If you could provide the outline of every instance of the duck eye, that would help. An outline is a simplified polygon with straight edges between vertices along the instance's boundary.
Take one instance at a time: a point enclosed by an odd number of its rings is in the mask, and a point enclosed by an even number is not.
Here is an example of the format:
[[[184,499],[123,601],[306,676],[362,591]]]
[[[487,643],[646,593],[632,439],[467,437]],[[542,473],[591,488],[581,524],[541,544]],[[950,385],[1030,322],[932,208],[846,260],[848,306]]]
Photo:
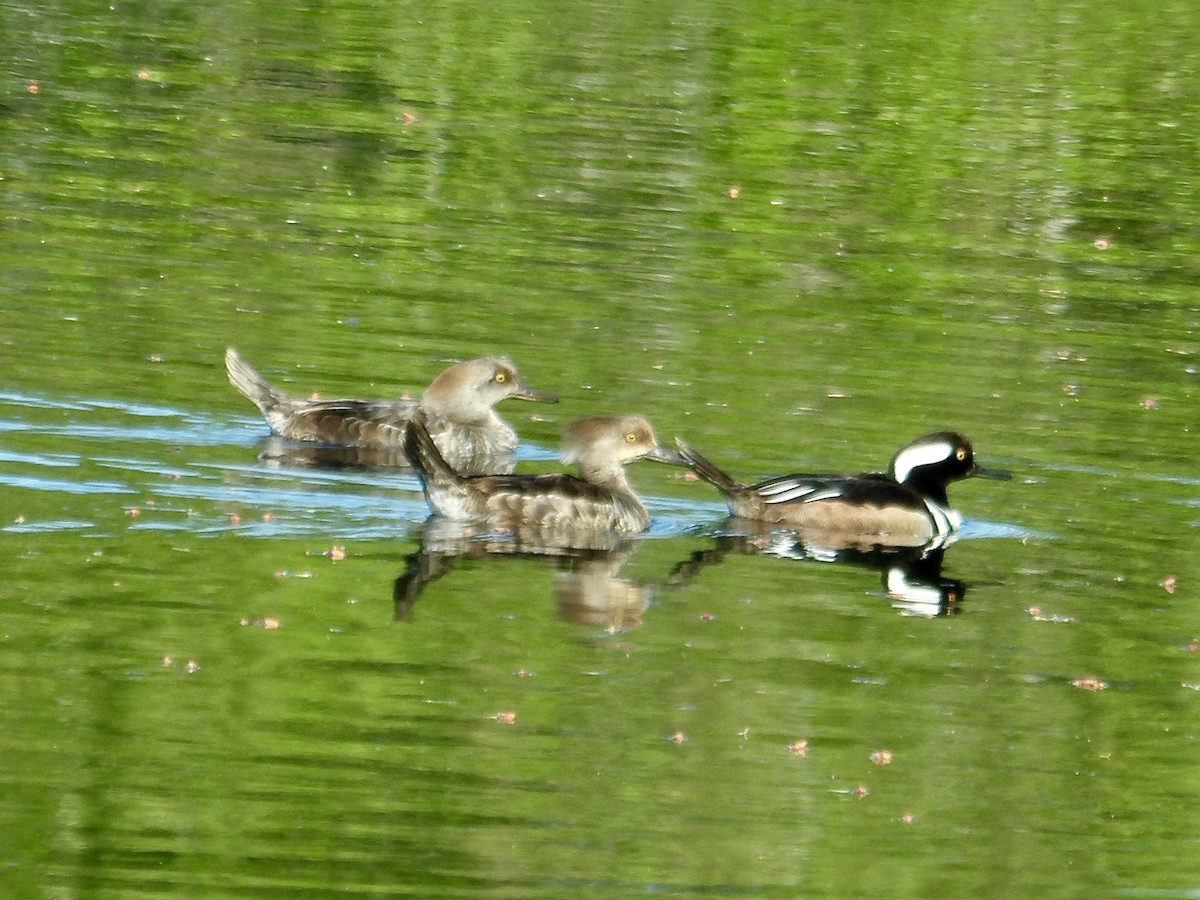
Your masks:
[[[493,381],[498,384],[504,384],[508,379],[507,373],[500,371],[501,372],[496,372],[493,378]]]
[[[626,442],[631,443],[636,442],[637,438],[637,434],[633,431],[625,433],[625,438]]]
[[[966,449],[960,446],[956,451],[956,456],[957,460],[961,461],[965,461],[967,457],[968,453]]]

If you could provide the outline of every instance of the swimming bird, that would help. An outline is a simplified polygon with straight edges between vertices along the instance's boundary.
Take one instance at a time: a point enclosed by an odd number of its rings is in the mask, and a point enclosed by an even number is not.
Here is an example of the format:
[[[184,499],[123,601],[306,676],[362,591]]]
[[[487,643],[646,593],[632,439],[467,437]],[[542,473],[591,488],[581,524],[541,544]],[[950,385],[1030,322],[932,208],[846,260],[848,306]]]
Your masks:
[[[650,514],[627,480],[624,465],[642,459],[687,466],[686,459],[659,446],[649,422],[641,416],[592,417],[573,421],[564,432],[562,461],[579,466],[579,476],[563,473],[466,476],[458,473],[440,454],[421,416],[413,416],[406,428],[404,449],[421,479],[426,498],[435,512],[448,518],[483,523],[494,530],[528,535],[539,543],[578,546],[598,546],[594,536],[628,535],[644,531],[650,523]]]
[[[290,397],[269,383],[231,348],[226,351],[225,362],[230,382],[259,408],[273,433],[292,440],[344,447],[393,450],[403,446],[404,426],[418,408],[426,413],[428,427],[438,448],[457,469],[466,472],[498,471],[499,459],[512,454],[518,444],[516,432],[494,412],[494,405],[508,398],[554,403],[558,397],[524,387],[512,361],[494,356],[470,360],[447,368],[433,380],[419,400],[307,400]]]
[[[955,432],[941,431],[920,437],[899,450],[891,461],[888,473],[867,473],[848,475],[790,474],[747,485],[739,483],[681,439],[676,439],[681,453],[699,475],[723,492],[733,516],[802,529],[830,537],[834,544],[870,544],[917,547],[944,541],[961,527],[961,515],[950,506],[946,491],[948,483],[971,476],[1004,479],[1012,478],[1010,473],[985,469],[976,464],[970,441]]]

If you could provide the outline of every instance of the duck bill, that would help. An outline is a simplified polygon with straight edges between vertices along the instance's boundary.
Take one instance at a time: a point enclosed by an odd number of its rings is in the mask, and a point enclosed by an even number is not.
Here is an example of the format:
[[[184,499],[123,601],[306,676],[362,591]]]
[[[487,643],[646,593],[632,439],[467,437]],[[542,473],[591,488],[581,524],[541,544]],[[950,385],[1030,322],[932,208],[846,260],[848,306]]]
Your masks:
[[[686,458],[679,454],[668,450],[660,446],[656,446],[643,457],[645,459],[666,464],[690,467],[691,463]]]
[[[535,390],[522,386],[515,391],[509,396],[515,399],[536,402],[553,403],[557,403],[559,399],[557,395],[545,392]]]
[[[1012,473],[1008,471],[1002,470],[989,469],[976,465],[969,474],[974,477],[979,477],[996,480],[1003,480],[1007,481],[1012,479]]]

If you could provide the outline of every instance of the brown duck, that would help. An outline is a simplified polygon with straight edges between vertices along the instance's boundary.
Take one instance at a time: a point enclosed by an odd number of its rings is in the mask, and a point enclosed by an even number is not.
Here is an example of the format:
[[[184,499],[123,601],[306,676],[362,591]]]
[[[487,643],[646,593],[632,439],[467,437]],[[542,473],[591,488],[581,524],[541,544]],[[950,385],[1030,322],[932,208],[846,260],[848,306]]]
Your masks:
[[[529,389],[521,383],[516,367],[506,358],[489,357],[470,360],[447,368],[426,389],[420,400],[307,400],[290,397],[269,383],[231,348],[227,349],[225,359],[229,381],[259,408],[273,433],[290,440],[343,447],[386,450],[403,447],[404,427],[417,409],[424,411],[428,427],[440,451],[461,472],[495,471],[498,460],[511,455],[519,443],[515,431],[495,413],[494,405],[508,398],[555,403],[557,396]]]
[[[405,451],[421,479],[428,502],[435,512],[447,518],[482,523],[496,531],[532,534],[540,541],[553,544],[555,534],[564,544],[593,546],[591,535],[630,535],[648,528],[650,514],[627,480],[625,465],[643,459],[686,466],[687,460],[659,446],[649,422],[641,416],[596,417],[571,422],[563,437],[562,461],[579,466],[579,476],[564,473],[463,476],[443,458],[420,416],[415,416],[406,427]]]

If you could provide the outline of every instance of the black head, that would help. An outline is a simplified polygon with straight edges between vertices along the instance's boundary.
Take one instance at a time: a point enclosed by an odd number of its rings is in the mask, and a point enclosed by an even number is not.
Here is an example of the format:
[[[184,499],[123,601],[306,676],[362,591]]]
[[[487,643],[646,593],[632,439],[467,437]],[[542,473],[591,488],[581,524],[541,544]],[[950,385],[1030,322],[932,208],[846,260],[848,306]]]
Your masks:
[[[1007,480],[1012,476],[1007,472],[985,469],[976,464],[971,444],[966,438],[954,432],[944,431],[926,435],[913,441],[896,453],[891,462],[890,473],[895,480],[912,488],[927,496],[943,499],[946,485],[953,481],[969,477],[983,477]]]

